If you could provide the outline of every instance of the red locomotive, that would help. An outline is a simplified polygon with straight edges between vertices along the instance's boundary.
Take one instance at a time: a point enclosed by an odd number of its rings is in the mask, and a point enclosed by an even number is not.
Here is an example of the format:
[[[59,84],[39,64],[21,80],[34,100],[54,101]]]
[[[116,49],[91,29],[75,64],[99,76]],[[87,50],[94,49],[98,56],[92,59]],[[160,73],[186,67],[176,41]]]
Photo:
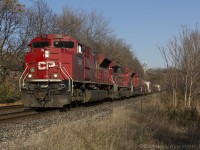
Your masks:
[[[25,57],[25,69],[19,80],[19,85],[22,92],[22,101],[25,107],[62,107],[74,101],[83,103],[93,101],[99,101],[107,98],[114,99],[124,97],[128,97],[141,92],[139,76],[129,69],[120,65],[115,62],[108,59],[104,56],[96,53],[86,46],[80,43],[76,40],[66,35],[44,34],[33,39],[29,44],[30,50]]]

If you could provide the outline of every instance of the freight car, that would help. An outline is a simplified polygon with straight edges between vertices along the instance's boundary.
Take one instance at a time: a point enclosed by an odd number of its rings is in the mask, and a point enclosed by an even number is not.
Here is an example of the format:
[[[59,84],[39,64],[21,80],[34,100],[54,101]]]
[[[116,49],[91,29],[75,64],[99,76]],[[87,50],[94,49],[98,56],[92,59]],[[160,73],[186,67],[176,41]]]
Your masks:
[[[109,98],[110,99],[115,99],[123,97],[129,97],[141,93],[141,88],[139,76],[133,71],[128,68],[108,59],[103,55],[96,53],[86,46],[77,41],[77,40],[65,35],[48,34],[44,34],[36,37],[37,38],[32,39],[29,45],[30,49],[28,53],[25,56],[25,68],[19,80],[19,86],[22,93],[22,101],[25,107],[53,107],[60,108],[73,102],[77,102],[84,103],[94,101],[98,101]]]
[[[161,90],[161,86],[157,84],[154,84],[153,87],[153,91],[151,91],[155,93],[156,92],[160,92]]]

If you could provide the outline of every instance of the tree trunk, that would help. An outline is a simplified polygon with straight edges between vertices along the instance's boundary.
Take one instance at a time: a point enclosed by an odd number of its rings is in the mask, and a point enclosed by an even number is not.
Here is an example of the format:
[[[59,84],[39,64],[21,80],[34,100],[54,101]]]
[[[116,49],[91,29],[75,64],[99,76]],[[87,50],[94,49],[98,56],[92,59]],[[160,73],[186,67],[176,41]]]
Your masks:
[[[188,107],[190,108],[191,107],[192,93],[193,79],[191,76],[190,83],[189,93],[188,100]]]
[[[187,107],[187,93],[188,93],[187,89],[188,91],[187,82],[188,75],[186,75],[185,82],[185,89],[184,93],[185,91],[184,96],[185,107]]]

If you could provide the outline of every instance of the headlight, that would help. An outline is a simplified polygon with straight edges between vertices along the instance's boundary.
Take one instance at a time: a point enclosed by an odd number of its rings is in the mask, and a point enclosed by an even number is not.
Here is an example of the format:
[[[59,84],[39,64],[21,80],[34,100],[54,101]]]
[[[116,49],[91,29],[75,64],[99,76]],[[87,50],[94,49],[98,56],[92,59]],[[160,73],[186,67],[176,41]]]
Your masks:
[[[32,78],[32,74],[28,74],[28,78]]]
[[[45,58],[47,58],[51,55],[50,54],[49,50],[45,50]]]
[[[56,78],[58,77],[58,74],[55,74],[53,75],[55,79]]]

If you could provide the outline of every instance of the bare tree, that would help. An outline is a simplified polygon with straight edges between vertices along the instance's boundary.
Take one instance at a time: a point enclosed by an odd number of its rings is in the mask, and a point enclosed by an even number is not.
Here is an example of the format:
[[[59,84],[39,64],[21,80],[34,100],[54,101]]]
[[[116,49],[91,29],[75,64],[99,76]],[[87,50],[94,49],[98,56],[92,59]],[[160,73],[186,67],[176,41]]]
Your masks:
[[[95,10],[94,10],[87,14],[86,23],[85,25],[84,23],[84,32],[85,37],[89,40],[90,44],[91,47],[95,47],[96,43],[98,43],[98,41],[103,39],[111,35],[113,31],[112,30],[109,25],[109,19],[106,18],[106,17],[99,13]]]
[[[165,63],[167,67],[167,74],[166,79],[169,91],[171,93],[172,99],[172,105],[176,107],[177,106],[177,102],[178,82],[178,74],[179,68],[178,70],[179,62],[179,54],[177,46],[177,40],[175,37],[174,39],[169,41],[166,47],[162,48],[160,48],[160,50],[165,61]]]
[[[200,87],[199,89],[198,85],[200,81],[200,73],[199,69],[200,65],[199,66],[200,58],[200,34],[197,28],[196,29],[191,31],[187,28],[183,26],[182,31],[178,37],[174,37],[170,42],[169,41],[166,47],[159,48],[161,49],[160,50],[166,63],[168,70],[167,79],[168,77],[168,82],[171,86],[173,103],[176,107],[177,101],[177,96],[178,92],[179,94],[183,93],[184,97],[183,95],[184,103],[185,107],[191,107],[191,102],[195,99],[196,99],[199,93]]]
[[[48,7],[47,3],[43,0],[39,0],[35,1],[32,7],[31,7],[26,10],[26,23],[25,21],[27,28],[28,26],[29,34],[32,35],[32,38],[40,34],[45,34],[58,32],[58,28],[56,24],[57,20],[57,15]]]
[[[83,10],[76,11],[68,7],[65,7],[62,12],[61,15],[59,15],[57,19],[58,33],[62,34],[66,34],[71,36],[76,39],[81,40],[82,35],[84,35],[84,25],[86,22],[86,17],[85,12],[81,11]]]
[[[200,34],[198,30],[198,29],[192,31],[188,31],[188,30],[186,27],[183,31],[181,38],[182,47],[183,51],[183,55],[182,68],[184,74],[185,88],[185,106],[190,107],[191,107],[191,102],[194,98],[195,99],[198,94],[199,90],[198,84],[200,79],[199,75],[200,75],[199,67],[200,57]]]
[[[99,44],[99,41],[103,41],[106,36],[109,36],[112,32],[111,28],[109,26],[109,21],[102,15],[96,12],[95,10],[88,13],[88,12],[81,10],[75,10],[71,8],[67,7],[66,6],[63,10],[62,14],[59,16],[58,17],[57,24],[59,32],[60,33],[69,35],[79,40],[79,41],[96,50]]]
[[[8,69],[10,69],[16,62],[20,62],[19,57],[21,56],[22,48],[23,48],[25,44],[25,40],[23,37],[19,37],[22,35],[21,29],[22,30],[23,19],[24,15],[23,15],[25,10],[23,5],[21,4],[16,0],[1,0],[0,3],[0,64],[4,69],[3,68],[4,71],[1,70],[1,78],[4,78]]]

